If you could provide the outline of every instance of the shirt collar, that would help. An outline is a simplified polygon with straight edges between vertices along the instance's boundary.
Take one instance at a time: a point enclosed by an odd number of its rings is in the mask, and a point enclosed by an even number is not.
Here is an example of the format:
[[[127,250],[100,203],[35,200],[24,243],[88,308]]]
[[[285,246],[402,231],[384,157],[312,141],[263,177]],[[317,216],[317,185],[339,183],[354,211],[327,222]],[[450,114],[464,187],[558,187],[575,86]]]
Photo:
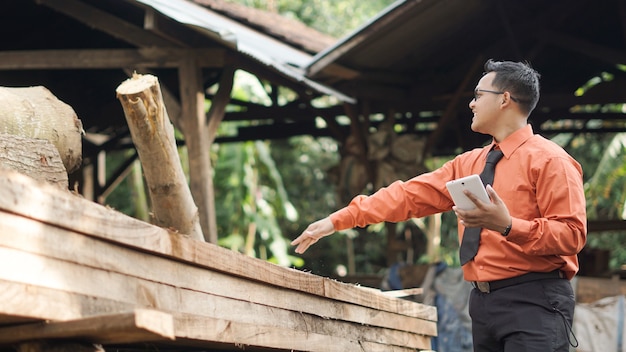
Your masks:
[[[501,149],[504,155],[508,159],[512,155],[517,148],[518,148],[525,142],[534,135],[534,133],[531,125],[529,123],[524,127],[519,129],[507,137],[499,143],[496,143],[494,139],[488,149],[495,148]]]

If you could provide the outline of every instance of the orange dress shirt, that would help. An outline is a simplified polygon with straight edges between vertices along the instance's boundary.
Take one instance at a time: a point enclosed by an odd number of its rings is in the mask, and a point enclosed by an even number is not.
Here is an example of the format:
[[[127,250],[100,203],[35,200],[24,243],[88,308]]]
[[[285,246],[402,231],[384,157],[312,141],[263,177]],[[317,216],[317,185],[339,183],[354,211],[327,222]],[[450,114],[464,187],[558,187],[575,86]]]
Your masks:
[[[496,165],[494,182],[492,186],[506,205],[512,218],[512,229],[506,238],[500,232],[482,229],[478,253],[475,258],[463,266],[464,278],[468,281],[491,281],[518,276],[528,272],[546,272],[561,269],[569,280],[578,272],[577,254],[586,244],[586,208],[581,166],[558,145],[534,133],[530,124],[514,133],[497,145],[504,153],[503,159]],[[329,215],[337,231],[385,221],[397,222],[452,210],[453,202],[445,185],[447,181],[474,174],[480,174],[484,166],[488,151],[495,145],[493,141],[490,145],[463,153],[433,172],[422,174],[407,181],[397,181],[369,196],[357,196],[346,207]],[[464,227],[459,223],[459,240],[462,239]]]

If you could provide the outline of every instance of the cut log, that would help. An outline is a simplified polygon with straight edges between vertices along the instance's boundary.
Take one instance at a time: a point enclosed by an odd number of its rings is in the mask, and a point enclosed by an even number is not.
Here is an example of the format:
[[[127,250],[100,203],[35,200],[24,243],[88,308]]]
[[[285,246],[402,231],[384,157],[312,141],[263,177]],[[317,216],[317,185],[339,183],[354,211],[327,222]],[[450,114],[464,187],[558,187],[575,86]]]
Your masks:
[[[41,86],[18,88],[0,87],[0,132],[30,138],[48,140],[57,148],[68,174],[77,170],[82,162],[82,149],[81,140],[83,131],[81,122],[74,111],[70,106],[56,98],[49,90]]]
[[[194,239],[203,241],[204,237],[200,226],[198,209],[194,201],[181,165],[174,135],[174,129],[166,110],[158,80],[154,75],[135,75],[119,85],[116,91],[123,108],[127,122],[143,168],[151,199],[154,222],[158,227],[171,228],[180,233]]]
[[[0,167],[14,170],[38,180],[48,182],[57,186],[61,189],[68,190],[68,176],[64,165],[57,149],[50,141],[46,140],[27,138],[15,135],[0,133]]]

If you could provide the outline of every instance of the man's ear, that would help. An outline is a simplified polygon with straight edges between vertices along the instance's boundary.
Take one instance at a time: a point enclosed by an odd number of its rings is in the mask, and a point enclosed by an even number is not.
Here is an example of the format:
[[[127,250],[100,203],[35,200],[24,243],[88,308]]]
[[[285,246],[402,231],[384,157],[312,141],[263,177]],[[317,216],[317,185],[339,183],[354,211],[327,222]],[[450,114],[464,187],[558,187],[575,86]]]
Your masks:
[[[504,92],[503,94],[503,98],[501,104],[503,104],[507,103],[511,101],[511,96],[509,92]]]

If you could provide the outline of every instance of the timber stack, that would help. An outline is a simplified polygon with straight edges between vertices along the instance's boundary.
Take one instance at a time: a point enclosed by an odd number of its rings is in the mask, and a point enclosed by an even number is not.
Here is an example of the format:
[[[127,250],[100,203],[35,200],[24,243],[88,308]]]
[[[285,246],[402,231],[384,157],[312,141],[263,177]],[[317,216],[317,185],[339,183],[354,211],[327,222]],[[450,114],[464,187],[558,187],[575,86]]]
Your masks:
[[[0,171],[0,313],[0,350],[26,352],[63,351],[230,351],[366,351],[405,352],[431,349],[431,339],[437,332],[435,308],[368,289],[265,262],[200,240],[195,223],[191,227],[191,236],[182,234],[176,229],[143,222],[81,197],[48,181],[36,179],[14,169],[2,167]]]

